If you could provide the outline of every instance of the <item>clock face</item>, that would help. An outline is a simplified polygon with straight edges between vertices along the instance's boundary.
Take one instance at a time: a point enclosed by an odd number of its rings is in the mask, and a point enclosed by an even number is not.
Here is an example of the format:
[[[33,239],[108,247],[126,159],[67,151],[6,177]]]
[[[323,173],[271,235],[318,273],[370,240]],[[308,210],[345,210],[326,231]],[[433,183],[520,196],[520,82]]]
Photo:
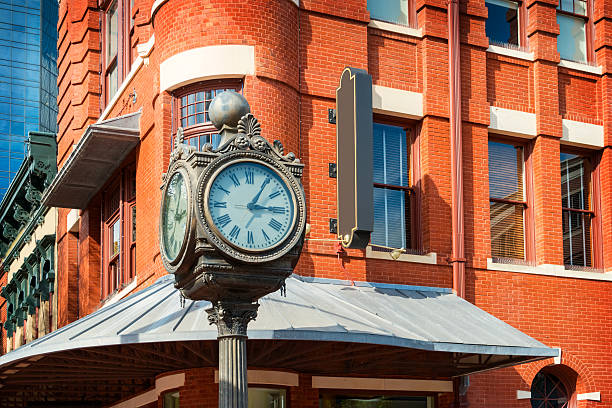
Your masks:
[[[243,161],[223,167],[213,179],[210,186],[207,201],[208,210],[213,224],[221,237],[233,246],[248,251],[255,252],[268,250],[283,242],[291,231],[295,221],[295,199],[290,189],[282,177],[273,169],[265,165],[250,161]]]
[[[182,173],[178,171],[172,175],[163,198],[162,209],[162,234],[164,250],[165,254],[169,261],[173,261],[177,258],[185,240],[188,218],[188,198],[187,185],[184,177]]]

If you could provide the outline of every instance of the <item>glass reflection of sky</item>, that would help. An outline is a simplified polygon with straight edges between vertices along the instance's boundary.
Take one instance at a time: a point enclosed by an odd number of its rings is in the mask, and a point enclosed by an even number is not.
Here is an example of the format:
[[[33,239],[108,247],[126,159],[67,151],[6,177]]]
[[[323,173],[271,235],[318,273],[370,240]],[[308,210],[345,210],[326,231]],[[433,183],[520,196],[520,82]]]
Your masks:
[[[516,3],[499,0],[490,0],[485,3],[488,10],[488,16],[485,27],[486,33],[490,41],[494,43],[518,45],[518,34],[517,7]]]

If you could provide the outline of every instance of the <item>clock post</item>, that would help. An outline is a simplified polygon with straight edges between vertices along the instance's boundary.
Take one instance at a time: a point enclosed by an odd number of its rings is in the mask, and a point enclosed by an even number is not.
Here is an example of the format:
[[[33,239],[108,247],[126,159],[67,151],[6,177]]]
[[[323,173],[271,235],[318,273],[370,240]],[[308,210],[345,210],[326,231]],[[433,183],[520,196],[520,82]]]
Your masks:
[[[217,325],[219,346],[219,408],[248,408],[248,392],[246,344],[248,323],[257,317],[258,299],[283,287],[285,279],[292,273],[301,253],[306,223],[306,206],[301,180],[303,165],[293,153],[286,154],[280,141],[270,143],[262,136],[260,123],[251,113],[247,101],[239,93],[228,91],[217,95],[210,104],[209,115],[221,136],[218,148],[206,143],[200,151],[183,143],[182,129],[178,131],[168,170],[164,177],[160,222],[160,248],[164,265],[175,277],[175,285],[186,299],[211,301],[212,307],[207,310],[209,324]]]

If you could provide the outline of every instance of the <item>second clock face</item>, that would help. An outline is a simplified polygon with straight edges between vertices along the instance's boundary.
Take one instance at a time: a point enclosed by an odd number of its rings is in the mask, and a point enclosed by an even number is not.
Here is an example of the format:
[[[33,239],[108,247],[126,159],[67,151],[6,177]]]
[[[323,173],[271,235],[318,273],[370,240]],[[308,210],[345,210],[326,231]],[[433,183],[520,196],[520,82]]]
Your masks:
[[[162,230],[164,247],[166,256],[170,261],[174,261],[177,257],[185,239],[188,217],[188,207],[187,186],[183,174],[178,171],[171,176],[162,205]]]
[[[274,170],[266,165],[249,161],[244,161],[224,167],[213,179],[208,194],[207,204],[211,220],[223,239],[237,248],[255,252],[268,250],[278,245],[285,239],[292,229],[295,218],[295,203],[292,192],[282,177]]]

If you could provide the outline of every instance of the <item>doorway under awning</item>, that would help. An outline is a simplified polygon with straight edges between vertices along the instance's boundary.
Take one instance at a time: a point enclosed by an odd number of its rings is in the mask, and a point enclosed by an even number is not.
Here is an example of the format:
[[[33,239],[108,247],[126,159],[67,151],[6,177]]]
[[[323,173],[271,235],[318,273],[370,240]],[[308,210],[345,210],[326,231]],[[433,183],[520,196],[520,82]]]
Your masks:
[[[249,324],[248,361],[251,367],[285,369],[317,375],[389,377],[423,379],[443,379],[557,356],[557,352],[455,295],[448,289],[357,282],[353,284],[341,281],[293,276],[286,280],[286,295],[276,292],[261,299],[257,319]],[[159,373],[182,369],[217,365],[217,330],[208,323],[209,302],[188,300],[182,305],[180,293],[174,287],[173,276],[169,275],[158,279],[153,285],[0,357],[0,406],[5,398],[20,398],[24,403],[36,403],[51,397],[57,401],[88,401],[91,406],[108,404],[148,388]]]
[[[89,126],[45,192],[42,198],[42,204],[51,207],[82,209],[86,208],[90,200],[102,187],[131,151],[136,147],[140,139],[140,111],[106,120]]]

